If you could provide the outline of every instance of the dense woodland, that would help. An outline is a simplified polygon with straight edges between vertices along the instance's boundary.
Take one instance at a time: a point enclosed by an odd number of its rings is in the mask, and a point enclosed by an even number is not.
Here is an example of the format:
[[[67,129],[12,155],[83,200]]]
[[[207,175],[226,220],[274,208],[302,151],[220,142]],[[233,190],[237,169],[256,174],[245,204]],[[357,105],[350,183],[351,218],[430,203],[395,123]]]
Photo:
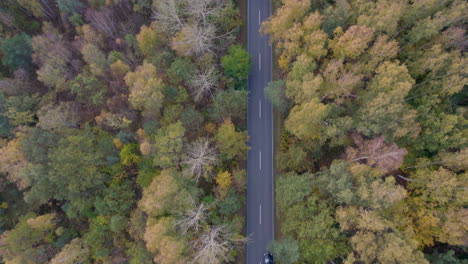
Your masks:
[[[467,172],[468,164],[467,81],[466,36],[468,5],[464,0],[283,0],[275,14],[262,25],[262,32],[270,34],[277,56],[278,78],[268,86],[265,93],[285,120],[278,150],[279,174],[276,183],[276,205],[281,227],[279,238],[270,246],[278,263],[468,263],[468,213]]]
[[[15,264],[128,263],[132,264],[217,263],[241,261],[246,240],[244,232],[245,185],[246,181],[245,162],[247,147],[246,117],[247,99],[246,82],[250,66],[250,58],[240,42],[239,31],[242,23],[237,1],[224,0],[1,0],[0,9],[0,263]]]

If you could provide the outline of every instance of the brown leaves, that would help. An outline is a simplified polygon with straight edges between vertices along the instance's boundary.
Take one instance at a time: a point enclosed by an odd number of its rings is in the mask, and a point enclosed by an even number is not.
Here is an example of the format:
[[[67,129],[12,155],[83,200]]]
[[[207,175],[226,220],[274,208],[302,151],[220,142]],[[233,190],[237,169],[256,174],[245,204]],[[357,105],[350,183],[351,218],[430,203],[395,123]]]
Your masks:
[[[362,161],[370,166],[381,168],[387,173],[397,169],[402,165],[404,156],[408,153],[405,148],[400,148],[394,143],[390,145],[386,144],[383,135],[367,141],[362,135],[355,133],[351,136],[356,146],[357,147],[348,147],[346,151],[346,159],[351,162],[358,161]]]

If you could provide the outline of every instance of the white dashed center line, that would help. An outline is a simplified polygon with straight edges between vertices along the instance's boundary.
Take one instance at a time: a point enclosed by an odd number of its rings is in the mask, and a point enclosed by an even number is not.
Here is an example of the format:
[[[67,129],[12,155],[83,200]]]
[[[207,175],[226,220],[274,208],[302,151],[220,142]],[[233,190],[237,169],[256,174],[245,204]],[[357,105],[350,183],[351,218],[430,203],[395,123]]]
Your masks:
[[[262,154],[260,150],[259,155],[259,165],[261,171],[262,168]]]
[[[261,120],[261,115],[262,109],[261,100],[259,100],[259,117]]]
[[[261,53],[259,53],[259,58],[258,56],[259,64],[259,71],[261,71]]]

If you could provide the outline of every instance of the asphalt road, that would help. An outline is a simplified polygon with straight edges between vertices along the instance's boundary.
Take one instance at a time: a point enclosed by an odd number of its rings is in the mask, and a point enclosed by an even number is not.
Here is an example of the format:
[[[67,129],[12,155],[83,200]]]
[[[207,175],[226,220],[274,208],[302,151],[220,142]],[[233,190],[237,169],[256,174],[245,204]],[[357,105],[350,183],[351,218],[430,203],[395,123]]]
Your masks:
[[[272,106],[266,99],[264,95],[264,88],[272,78],[272,50],[269,44],[268,37],[260,34],[259,29],[261,22],[267,19],[271,13],[271,0],[248,0],[248,50],[252,59],[252,67],[248,82],[249,96],[247,120],[248,131],[250,138],[249,143],[250,147],[247,160],[247,235],[251,237],[247,247],[246,264],[263,264],[263,255],[269,243],[274,237],[274,207],[273,158],[273,119]]]

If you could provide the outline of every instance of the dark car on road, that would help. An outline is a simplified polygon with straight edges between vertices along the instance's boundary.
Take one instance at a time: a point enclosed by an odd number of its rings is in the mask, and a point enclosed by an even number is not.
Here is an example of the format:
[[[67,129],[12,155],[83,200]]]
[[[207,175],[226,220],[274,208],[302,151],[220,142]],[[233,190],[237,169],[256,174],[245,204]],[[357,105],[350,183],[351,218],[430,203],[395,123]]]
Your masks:
[[[265,252],[264,255],[264,264],[274,264],[273,257],[271,253],[269,252]]]

